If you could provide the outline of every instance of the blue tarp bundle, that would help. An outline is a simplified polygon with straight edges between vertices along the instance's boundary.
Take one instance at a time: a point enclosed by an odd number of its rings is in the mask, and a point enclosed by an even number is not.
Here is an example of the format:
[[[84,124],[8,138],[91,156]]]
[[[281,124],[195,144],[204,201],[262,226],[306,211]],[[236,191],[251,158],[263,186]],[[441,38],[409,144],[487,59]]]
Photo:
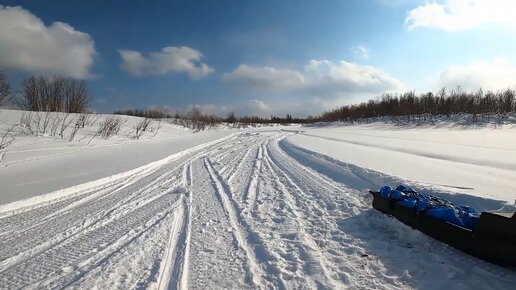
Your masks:
[[[390,199],[405,207],[414,209],[417,213],[426,215],[433,218],[451,223],[469,229],[473,229],[479,218],[479,214],[472,208],[468,206],[455,206],[450,201],[431,195],[423,193],[419,193],[407,186],[400,185],[394,189],[389,186],[383,186],[378,193],[384,197]]]

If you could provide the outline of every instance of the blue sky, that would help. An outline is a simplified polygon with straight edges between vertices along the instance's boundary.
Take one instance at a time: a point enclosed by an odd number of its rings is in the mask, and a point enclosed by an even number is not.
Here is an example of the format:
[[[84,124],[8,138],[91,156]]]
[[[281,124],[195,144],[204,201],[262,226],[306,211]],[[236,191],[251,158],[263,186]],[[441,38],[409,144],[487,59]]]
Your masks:
[[[263,115],[292,113],[303,116],[341,105],[366,100],[386,92],[423,91],[460,86],[472,90],[481,87],[495,90],[514,86],[516,82],[516,54],[515,21],[510,13],[516,6],[510,0],[449,0],[439,1],[379,0],[345,1],[261,1],[0,1],[0,65],[15,84],[28,75],[39,74],[60,74],[84,79],[90,87],[92,108],[105,113],[122,108],[162,107],[182,111],[195,104],[205,111],[224,115],[228,112]]]

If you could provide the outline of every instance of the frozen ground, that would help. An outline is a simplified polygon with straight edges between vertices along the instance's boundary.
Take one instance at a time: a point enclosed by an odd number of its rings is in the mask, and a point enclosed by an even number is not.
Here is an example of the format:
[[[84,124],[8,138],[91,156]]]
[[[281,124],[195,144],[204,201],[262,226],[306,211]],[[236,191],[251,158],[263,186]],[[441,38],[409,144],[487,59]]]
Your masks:
[[[510,208],[516,196],[509,191],[515,186],[503,181],[515,175],[514,148],[506,142],[516,138],[495,130],[454,132],[449,129],[404,131],[378,126],[350,127],[246,131],[210,141],[129,171],[69,188],[0,206],[0,289],[35,288],[127,289],[132,288],[181,289],[441,289],[510,289],[516,284],[516,272],[481,261],[433,240],[370,208],[371,198],[365,190],[385,184],[407,183],[421,190],[443,195],[455,201],[465,201],[481,209]],[[462,166],[472,166],[456,174],[472,175],[465,184],[446,176]],[[507,175],[478,180],[481,170]],[[505,148],[507,158],[498,158],[494,152]],[[419,166],[425,166],[425,175],[418,173]],[[400,154],[388,160],[390,154]]]

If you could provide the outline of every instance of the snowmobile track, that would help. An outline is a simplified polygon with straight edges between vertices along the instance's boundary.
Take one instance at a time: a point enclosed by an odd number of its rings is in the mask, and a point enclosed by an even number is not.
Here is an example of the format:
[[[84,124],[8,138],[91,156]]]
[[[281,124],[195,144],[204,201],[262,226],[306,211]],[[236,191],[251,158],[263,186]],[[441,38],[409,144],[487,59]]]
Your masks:
[[[380,178],[392,180],[358,167],[340,163],[289,143],[288,138],[295,133],[272,129],[265,131],[232,135],[185,151],[127,173],[88,185],[71,188],[40,202],[22,204],[17,208],[0,212],[0,289],[61,289],[65,288],[138,289],[396,289],[431,288],[436,282],[428,272],[445,277],[438,284],[440,288],[482,288],[503,289],[516,284],[516,276],[514,272],[468,257],[370,209],[370,197],[362,188],[376,184]]]

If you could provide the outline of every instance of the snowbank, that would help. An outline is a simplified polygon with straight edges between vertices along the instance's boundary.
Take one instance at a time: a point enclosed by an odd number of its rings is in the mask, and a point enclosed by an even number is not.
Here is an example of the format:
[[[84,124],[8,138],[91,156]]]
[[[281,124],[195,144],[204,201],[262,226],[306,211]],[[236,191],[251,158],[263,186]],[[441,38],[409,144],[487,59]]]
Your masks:
[[[151,124],[152,131],[146,132],[138,141],[134,137],[136,124],[142,119],[138,117],[118,116],[124,121],[119,133],[109,139],[105,139],[95,136],[100,122],[105,118],[114,115],[100,115],[91,117],[97,119],[95,123],[88,125],[78,131],[73,141],[68,140],[72,125],[66,129],[63,140],[58,136],[52,136],[47,133],[43,134],[31,134],[25,129],[18,126],[15,130],[15,141],[7,147],[3,159],[0,163],[0,204],[8,203],[102,178],[130,170],[143,165],[204,143],[218,139],[232,134],[236,130],[211,130],[195,133],[182,127],[164,122]],[[0,110],[0,132],[5,132],[14,124],[19,124],[23,115],[28,116],[28,112],[12,110]],[[78,114],[71,114],[70,118],[76,118]],[[62,113],[61,118],[66,115]]]
[[[490,128],[474,129],[459,129],[452,127],[438,128],[434,127],[405,129],[401,130],[398,126],[379,123],[362,125],[309,128],[288,138],[288,142],[296,146],[329,156],[334,159],[389,175],[449,191],[505,201],[512,205],[516,198],[516,129],[510,127],[495,129]]]

